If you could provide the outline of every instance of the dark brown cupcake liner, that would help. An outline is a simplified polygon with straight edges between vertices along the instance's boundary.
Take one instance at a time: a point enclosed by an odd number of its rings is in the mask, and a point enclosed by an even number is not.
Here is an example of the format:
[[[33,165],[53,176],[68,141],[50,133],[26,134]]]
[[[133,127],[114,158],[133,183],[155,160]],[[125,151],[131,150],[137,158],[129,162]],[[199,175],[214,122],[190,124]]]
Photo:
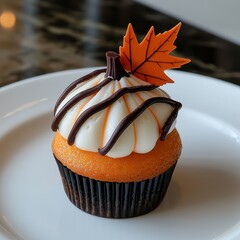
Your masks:
[[[147,213],[155,209],[162,201],[165,195],[174,170],[176,163],[163,173],[156,177],[146,180],[138,182],[119,183],[115,182],[108,182],[100,181],[81,176],[73,172],[65,166],[57,159],[55,158],[59,169],[65,191],[68,197],[73,204],[80,209],[90,214],[103,217],[112,218],[127,218],[139,216]]]

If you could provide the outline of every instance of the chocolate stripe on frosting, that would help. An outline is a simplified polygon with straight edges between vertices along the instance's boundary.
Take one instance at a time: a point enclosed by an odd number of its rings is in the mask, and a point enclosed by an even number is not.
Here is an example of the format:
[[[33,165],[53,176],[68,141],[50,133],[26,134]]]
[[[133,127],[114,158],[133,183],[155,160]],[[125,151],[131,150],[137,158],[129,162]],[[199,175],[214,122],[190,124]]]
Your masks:
[[[85,121],[93,115],[98,112],[106,108],[112,104],[118,99],[122,96],[127,93],[133,93],[141,91],[150,91],[158,87],[154,85],[139,85],[141,86],[127,87],[123,88],[115,92],[113,95],[99,103],[91,107],[86,110],[80,115],[75,123],[72,128],[68,137],[68,144],[71,145],[74,143],[77,133]]]
[[[179,102],[174,101],[176,102],[176,103],[175,107],[170,116],[169,116],[162,129],[162,133],[159,140],[164,141],[174,121],[177,118],[178,112],[182,106],[183,105]]]
[[[72,107],[78,102],[83,99],[98,91],[103,87],[109,83],[113,79],[110,77],[108,77],[95,86],[91,88],[85,90],[77,94],[63,106],[54,118],[51,126],[53,131],[56,131],[60,122],[68,110]]]
[[[96,76],[101,73],[106,71],[106,68],[102,68],[104,69],[99,69],[95,70],[92,72],[76,80],[67,87],[60,96],[57,101],[55,105],[54,111],[54,115],[56,113],[57,109],[58,108],[60,104],[63,100],[77,85],[90,79],[95,76]]]
[[[98,150],[101,155],[106,155],[111,149],[124,131],[129,125],[151,105],[157,103],[165,103],[174,106],[174,109],[172,113],[167,120],[163,127],[163,129],[160,140],[164,140],[172,124],[176,118],[179,110],[182,106],[182,104],[171,99],[162,97],[156,97],[148,99],[127,116],[119,123],[106,145]]]

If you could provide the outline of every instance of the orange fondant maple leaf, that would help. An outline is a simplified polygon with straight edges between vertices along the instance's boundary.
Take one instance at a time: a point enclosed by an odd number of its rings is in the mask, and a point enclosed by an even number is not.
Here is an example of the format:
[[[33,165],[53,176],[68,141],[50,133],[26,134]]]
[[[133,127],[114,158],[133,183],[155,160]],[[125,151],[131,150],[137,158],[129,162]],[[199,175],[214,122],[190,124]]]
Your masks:
[[[174,68],[178,68],[182,65],[191,61],[185,58],[181,58],[169,55],[175,48],[174,43],[181,25],[181,22],[174,27],[168,31],[161,34],[155,35],[154,28],[152,26],[146,36],[141,43],[139,43],[134,32],[133,28],[131,24],[129,24],[126,34],[124,38],[123,46],[120,46],[120,59],[121,63],[125,70],[129,72],[139,78],[145,81],[159,86],[164,84],[174,82],[163,72],[167,69]]]

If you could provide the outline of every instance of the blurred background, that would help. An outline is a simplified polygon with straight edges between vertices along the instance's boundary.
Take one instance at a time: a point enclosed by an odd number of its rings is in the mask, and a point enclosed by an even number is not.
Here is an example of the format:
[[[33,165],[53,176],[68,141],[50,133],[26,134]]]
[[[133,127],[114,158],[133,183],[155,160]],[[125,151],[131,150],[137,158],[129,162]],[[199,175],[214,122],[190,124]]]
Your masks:
[[[144,4],[160,11],[164,12],[169,15],[190,23],[199,28],[213,33],[220,37],[233,42],[239,45],[240,43],[240,26],[239,28],[240,17],[239,13],[240,9],[240,0],[204,0],[200,1],[192,0],[170,0],[166,1],[162,0],[137,0],[137,2]]]
[[[155,25],[156,33],[168,30],[180,21],[184,22],[176,42],[177,48],[174,54],[193,59],[191,64],[184,66],[181,70],[203,74],[240,85],[240,67],[239,63],[240,55],[240,30],[239,26],[240,18],[238,12],[240,8],[240,1],[236,0],[222,1],[215,0],[209,1],[196,1],[184,0],[180,2],[176,0],[163,1],[159,0],[124,0],[120,1],[110,0],[70,0],[66,1],[62,0],[0,0],[0,87],[26,78],[56,71],[95,66],[105,65],[105,52],[110,50],[117,51],[122,42],[128,23],[132,23],[140,40],[151,26]]]

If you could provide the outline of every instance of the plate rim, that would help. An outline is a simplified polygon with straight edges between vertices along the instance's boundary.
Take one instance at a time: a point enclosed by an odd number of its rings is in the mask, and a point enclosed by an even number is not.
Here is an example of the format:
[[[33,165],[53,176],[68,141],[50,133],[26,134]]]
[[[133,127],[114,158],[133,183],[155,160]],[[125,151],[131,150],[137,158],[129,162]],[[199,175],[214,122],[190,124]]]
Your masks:
[[[53,77],[58,75],[67,74],[71,75],[72,74],[80,72],[84,70],[84,71],[93,70],[97,68],[95,67],[91,67],[89,68],[84,68],[76,69],[66,70],[50,73],[48,73],[41,75],[29,78],[24,79],[20,81],[6,85],[0,88],[0,97],[3,92],[8,91],[12,89],[17,88],[20,86],[25,86],[33,83],[37,81],[37,82],[42,80],[42,78]],[[188,74],[196,76],[200,76],[208,79],[212,79],[216,83],[223,86],[227,86],[231,88],[238,89],[240,92],[240,88],[239,86],[232,83],[227,82],[223,80],[214,78],[199,74],[195,73],[188,72],[176,70],[172,70],[170,71],[175,73],[175,72],[182,74]],[[3,232],[2,234],[1,228],[0,228],[0,237],[2,237]],[[0,121],[1,123],[1,119],[0,117]],[[0,134],[0,138],[1,140],[1,136]],[[3,227],[1,225],[0,226],[1,227]],[[0,109],[1,111],[1,106]]]

